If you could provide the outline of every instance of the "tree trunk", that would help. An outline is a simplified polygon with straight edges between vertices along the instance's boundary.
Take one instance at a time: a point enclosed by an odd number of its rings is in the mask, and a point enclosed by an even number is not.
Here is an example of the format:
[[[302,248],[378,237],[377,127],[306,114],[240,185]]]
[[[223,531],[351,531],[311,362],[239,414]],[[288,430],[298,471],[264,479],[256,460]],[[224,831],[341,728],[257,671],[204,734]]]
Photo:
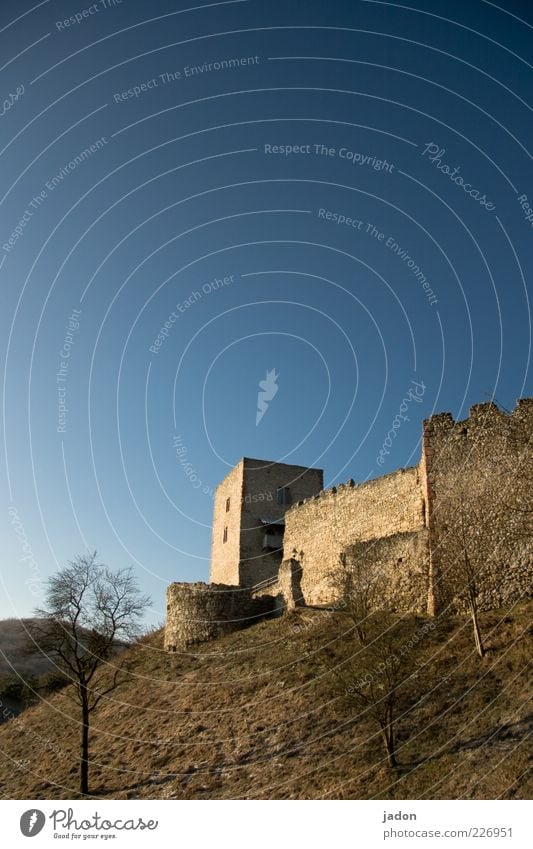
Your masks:
[[[359,624],[356,624],[356,632],[359,640],[362,646],[363,645],[364,646],[366,642],[365,633],[363,629]]]
[[[485,649],[483,645],[479,624],[478,620],[477,605],[474,599],[470,599],[470,608],[476,649],[480,657],[484,657],[485,653]]]
[[[387,753],[387,758],[388,766],[392,769],[396,768],[398,764],[397,763],[395,751],[394,731],[392,725],[390,723],[382,729],[382,733]]]
[[[89,708],[86,690],[84,694],[82,691],[82,729],[81,750],[80,773],[80,793],[86,795],[89,793]]]

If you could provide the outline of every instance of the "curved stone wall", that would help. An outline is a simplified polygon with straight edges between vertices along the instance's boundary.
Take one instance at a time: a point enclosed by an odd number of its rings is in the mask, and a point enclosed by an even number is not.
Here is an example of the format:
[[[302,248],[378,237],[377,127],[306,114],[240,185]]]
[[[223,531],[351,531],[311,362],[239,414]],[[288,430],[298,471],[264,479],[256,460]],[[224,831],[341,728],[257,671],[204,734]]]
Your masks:
[[[273,597],[253,598],[249,589],[219,584],[208,585],[201,582],[196,583],[174,583],[169,586],[167,592],[167,616],[165,632],[165,648],[170,651],[179,651],[191,646],[246,627],[256,622],[273,611]]]

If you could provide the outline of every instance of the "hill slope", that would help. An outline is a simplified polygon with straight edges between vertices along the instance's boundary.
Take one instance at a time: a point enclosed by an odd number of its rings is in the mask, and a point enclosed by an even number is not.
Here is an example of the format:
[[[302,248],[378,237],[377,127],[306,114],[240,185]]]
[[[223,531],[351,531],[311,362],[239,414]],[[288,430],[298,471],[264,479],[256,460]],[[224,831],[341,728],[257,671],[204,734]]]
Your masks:
[[[37,650],[32,653],[27,652],[28,638],[28,630],[33,620],[12,618],[0,620],[0,680],[9,677],[16,677],[17,673],[25,678],[42,675],[54,668],[54,664]]]
[[[138,662],[135,673],[94,716],[91,743],[91,787],[94,795],[104,798],[530,798],[532,787],[527,738],[533,727],[528,672],[531,649],[531,604],[524,604],[510,612],[490,613],[481,618],[490,651],[482,661],[474,652],[469,621],[459,617],[442,621],[419,641],[413,675],[399,693],[398,771],[387,768],[379,735],[368,714],[359,717],[333,669],[355,653],[356,645],[350,619],[342,614],[304,609],[201,646],[191,655],[169,655],[163,651],[160,631],[130,650]],[[0,728],[0,794],[5,798],[77,798],[79,725],[68,687]],[[406,635],[419,633],[425,620],[410,616],[403,621]],[[351,660],[351,674],[357,669],[357,660]]]
[[[0,711],[0,724],[10,717],[21,713],[32,699],[32,689],[38,686],[43,690],[53,690],[53,682],[59,682],[62,676],[54,663],[37,650],[30,651],[31,643],[28,637],[28,630],[34,620],[9,618],[11,619],[0,620],[0,700],[2,704]]]

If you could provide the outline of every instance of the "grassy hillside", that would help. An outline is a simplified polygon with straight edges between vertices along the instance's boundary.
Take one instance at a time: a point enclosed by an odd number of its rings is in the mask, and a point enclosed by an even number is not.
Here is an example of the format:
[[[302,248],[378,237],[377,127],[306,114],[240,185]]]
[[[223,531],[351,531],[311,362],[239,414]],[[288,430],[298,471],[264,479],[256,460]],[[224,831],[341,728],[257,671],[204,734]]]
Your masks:
[[[138,664],[127,684],[104,703],[93,721],[91,781],[92,793],[102,798],[528,798],[533,792],[527,741],[532,730],[530,670],[532,604],[524,604],[509,612],[495,612],[481,617],[489,651],[483,661],[474,653],[469,620],[457,617],[444,620],[421,638],[413,650],[411,675],[398,692],[399,723],[398,770],[388,769],[379,735],[368,714],[358,715],[334,669],[357,674],[356,642],[350,620],[344,614],[305,609],[208,643],[189,655],[165,654],[160,631],[131,650]],[[68,687],[0,728],[0,794],[5,798],[77,798],[79,725]],[[402,623],[404,638],[420,632],[425,620],[409,616]]]

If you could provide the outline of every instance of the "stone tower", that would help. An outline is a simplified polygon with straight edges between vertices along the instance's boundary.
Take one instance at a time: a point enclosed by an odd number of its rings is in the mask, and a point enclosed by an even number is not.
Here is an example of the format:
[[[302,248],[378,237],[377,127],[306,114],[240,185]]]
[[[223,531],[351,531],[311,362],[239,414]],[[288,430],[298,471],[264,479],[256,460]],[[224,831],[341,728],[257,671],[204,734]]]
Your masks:
[[[216,489],[214,507],[210,583],[251,587],[277,575],[282,553],[285,511],[293,504],[317,494],[323,489],[323,470],[254,459],[244,457],[234,467]]]

